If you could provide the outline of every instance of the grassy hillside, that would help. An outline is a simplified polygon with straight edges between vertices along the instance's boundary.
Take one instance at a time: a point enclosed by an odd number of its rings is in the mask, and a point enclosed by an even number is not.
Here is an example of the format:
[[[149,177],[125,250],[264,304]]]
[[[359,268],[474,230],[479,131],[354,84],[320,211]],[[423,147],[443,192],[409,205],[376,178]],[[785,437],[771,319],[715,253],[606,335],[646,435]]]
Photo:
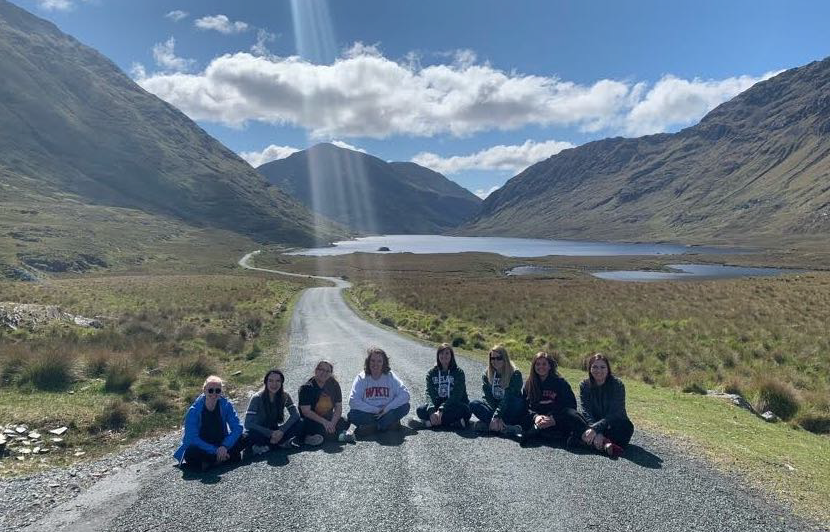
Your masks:
[[[358,231],[371,233],[416,234],[430,234],[441,233],[464,222],[476,212],[481,200],[470,192],[438,173],[413,163],[389,163],[373,156],[327,144],[319,144],[311,148],[260,166],[258,171],[274,184],[319,214]]]
[[[708,113],[699,124],[676,133],[632,138],[612,138],[589,143],[562,152],[523,171],[486,199],[477,217],[461,232],[471,234],[618,240],[670,240],[698,244],[706,242],[753,244],[784,248],[793,242],[824,238],[830,228],[830,113],[830,58],[787,71],[754,86]]]

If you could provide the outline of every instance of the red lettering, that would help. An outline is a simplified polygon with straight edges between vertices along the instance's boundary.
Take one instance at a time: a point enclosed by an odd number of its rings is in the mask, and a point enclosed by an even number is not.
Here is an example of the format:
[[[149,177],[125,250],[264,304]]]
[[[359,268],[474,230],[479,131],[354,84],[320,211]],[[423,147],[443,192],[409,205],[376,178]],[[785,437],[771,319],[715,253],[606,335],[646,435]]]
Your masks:
[[[389,396],[389,387],[381,387],[375,386],[373,387],[367,387],[365,391],[365,398],[377,398],[381,397],[388,398]]]

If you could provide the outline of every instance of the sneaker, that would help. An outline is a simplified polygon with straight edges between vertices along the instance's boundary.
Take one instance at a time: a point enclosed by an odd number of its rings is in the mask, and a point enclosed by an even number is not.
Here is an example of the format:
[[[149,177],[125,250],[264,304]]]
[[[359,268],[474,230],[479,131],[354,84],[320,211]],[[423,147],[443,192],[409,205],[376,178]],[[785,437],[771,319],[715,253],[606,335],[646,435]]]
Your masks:
[[[620,457],[624,452],[623,448],[612,442],[610,442],[605,445],[605,451],[610,457],[615,459]]]
[[[521,426],[517,425],[505,425],[504,429],[503,429],[502,433],[507,436],[514,437],[519,436],[522,432]]]
[[[413,429],[431,428],[432,424],[429,420],[424,421],[419,418],[411,418],[408,422],[408,426]]]
[[[489,430],[489,424],[482,421],[476,421],[473,425],[473,429],[477,432],[488,432]]]
[[[318,446],[322,444],[324,440],[323,436],[319,434],[312,434],[305,437],[304,442],[306,445],[313,446]]]
[[[292,437],[284,440],[280,443],[279,443],[278,447],[282,449],[290,449],[293,445],[295,442],[295,438]]]
[[[252,451],[254,456],[261,455],[268,452],[270,449],[268,445],[253,445],[252,447]]]
[[[362,438],[373,435],[377,430],[376,424],[367,424],[363,425],[358,425],[353,433],[357,437]]]
[[[355,435],[351,432],[345,431],[341,431],[338,435],[338,442],[345,443],[356,443]]]

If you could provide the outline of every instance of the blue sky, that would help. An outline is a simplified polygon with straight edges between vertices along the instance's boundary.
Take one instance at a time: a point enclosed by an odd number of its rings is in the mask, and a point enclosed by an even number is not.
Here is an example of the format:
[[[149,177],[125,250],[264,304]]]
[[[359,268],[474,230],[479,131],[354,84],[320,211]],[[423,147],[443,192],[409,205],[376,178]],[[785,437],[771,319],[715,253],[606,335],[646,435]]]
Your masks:
[[[667,2],[442,1],[248,0],[14,0],[17,4],[56,23],[64,31],[105,54],[146,89],[177,106],[218,139],[255,165],[323,141],[335,141],[389,160],[413,160],[441,172],[482,196],[522,169],[565,148],[607,136],[630,136],[678,130],[696,122],[710,109],[767,76],[830,55],[826,21],[830,19],[830,2],[715,1]]]

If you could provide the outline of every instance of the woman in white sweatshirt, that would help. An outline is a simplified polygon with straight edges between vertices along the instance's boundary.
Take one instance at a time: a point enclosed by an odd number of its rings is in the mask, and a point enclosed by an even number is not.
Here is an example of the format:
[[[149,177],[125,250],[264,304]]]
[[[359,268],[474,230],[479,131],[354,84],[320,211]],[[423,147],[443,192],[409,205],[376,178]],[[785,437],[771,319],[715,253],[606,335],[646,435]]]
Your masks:
[[[356,426],[355,435],[366,436],[377,431],[397,430],[401,428],[400,420],[410,411],[410,395],[408,390],[398,377],[391,371],[387,354],[381,348],[373,347],[368,349],[364,364],[364,370],[356,376],[350,393],[348,421]]]

